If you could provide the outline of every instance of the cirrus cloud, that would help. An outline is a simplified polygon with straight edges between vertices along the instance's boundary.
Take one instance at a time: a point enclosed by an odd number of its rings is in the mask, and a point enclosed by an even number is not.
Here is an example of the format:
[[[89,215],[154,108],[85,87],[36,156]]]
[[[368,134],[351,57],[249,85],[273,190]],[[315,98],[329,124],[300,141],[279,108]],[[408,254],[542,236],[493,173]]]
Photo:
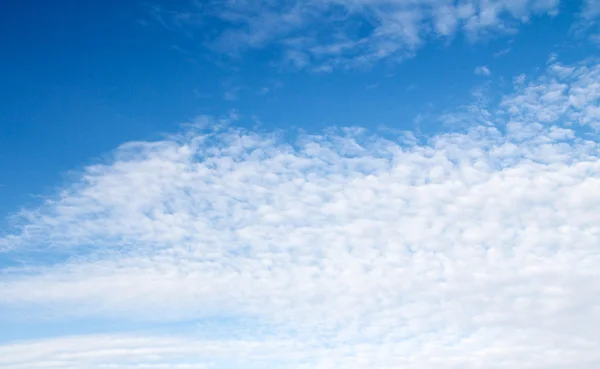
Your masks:
[[[559,0],[385,0],[303,0],[283,1],[261,0],[257,1],[214,1],[195,3],[178,10],[162,7],[153,7],[153,14],[162,24],[198,32],[205,45],[216,51],[237,55],[247,50],[256,50],[272,47],[279,49],[283,62],[299,68],[310,68],[321,71],[329,71],[335,68],[352,68],[372,65],[380,60],[397,61],[411,56],[426,43],[440,39],[450,41],[456,37],[464,37],[472,42],[491,37],[515,33],[520,25],[536,17],[558,14]]]

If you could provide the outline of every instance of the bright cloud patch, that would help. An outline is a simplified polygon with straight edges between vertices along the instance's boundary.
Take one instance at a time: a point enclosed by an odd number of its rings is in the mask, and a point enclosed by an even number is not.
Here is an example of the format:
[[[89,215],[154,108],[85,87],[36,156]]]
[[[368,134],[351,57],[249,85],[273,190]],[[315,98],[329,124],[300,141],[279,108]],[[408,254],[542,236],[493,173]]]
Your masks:
[[[557,123],[569,126],[588,126],[596,130],[600,129],[600,65],[595,63],[583,63],[571,66],[566,66],[559,63],[552,63],[546,73],[535,80],[526,83],[522,76],[515,79],[516,92],[504,98],[501,107],[506,110],[511,120],[520,123],[532,124],[541,123]]]
[[[463,0],[423,0],[417,1],[395,0],[305,0],[283,1],[261,0],[257,1],[219,1],[199,2],[179,10],[155,8],[153,13],[160,22],[175,27],[193,27],[211,48],[224,52],[237,54],[249,49],[260,49],[270,46],[280,48],[285,62],[300,68],[313,67],[319,71],[368,65],[384,59],[395,60],[410,56],[427,42],[437,39],[449,40],[458,35],[463,36],[472,42],[484,37],[514,33],[520,25],[535,17],[557,14],[559,0]]]
[[[83,336],[0,346],[0,363],[3,368],[55,368],[157,367],[346,368],[470,368],[593,369],[599,364],[600,324],[600,165],[598,144],[568,128],[571,123],[596,125],[590,115],[597,103],[596,65],[566,67],[553,63],[546,76],[531,82],[518,78],[515,93],[487,113],[488,119],[461,133],[441,134],[425,139],[408,134],[387,138],[358,128],[337,129],[321,135],[302,136],[292,145],[274,135],[237,129],[189,130],[156,142],[132,142],[121,146],[107,163],[87,167],[76,182],[41,207],[24,213],[20,230],[1,240],[8,252],[77,255],[44,264],[4,269],[0,286],[0,306],[6,311],[30,311],[32,320],[50,308],[66,320],[77,317],[171,323],[234,316],[242,322],[236,335],[223,340],[216,330],[181,336]]]

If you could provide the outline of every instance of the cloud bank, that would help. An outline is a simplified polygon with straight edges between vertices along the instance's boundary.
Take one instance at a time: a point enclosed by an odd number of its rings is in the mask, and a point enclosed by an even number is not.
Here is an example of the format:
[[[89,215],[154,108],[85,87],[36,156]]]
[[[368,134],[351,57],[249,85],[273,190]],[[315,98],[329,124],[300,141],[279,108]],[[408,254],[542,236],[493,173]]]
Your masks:
[[[218,328],[171,335],[135,334],[84,335],[0,345],[0,363],[3,368],[111,368],[208,367],[356,369],[391,368],[529,368],[534,369],[597,368],[600,356],[596,349],[600,343],[600,250],[600,145],[580,129],[596,132],[599,91],[597,62],[566,66],[554,62],[540,78],[515,78],[515,90],[495,106],[480,106],[466,131],[417,138],[412,132],[393,137],[357,128],[338,128],[316,135],[301,135],[292,143],[273,133],[255,132],[233,127],[192,128],[155,142],[128,142],[116,150],[109,161],[84,168],[76,180],[38,208],[22,212],[14,231],[0,240],[5,255],[18,255],[23,265],[3,268],[0,305],[7,320],[25,314],[27,319],[40,319],[53,310],[52,320],[103,319],[168,324],[193,321],[237,319],[235,334],[220,337]],[[45,263],[32,262],[48,255]]]

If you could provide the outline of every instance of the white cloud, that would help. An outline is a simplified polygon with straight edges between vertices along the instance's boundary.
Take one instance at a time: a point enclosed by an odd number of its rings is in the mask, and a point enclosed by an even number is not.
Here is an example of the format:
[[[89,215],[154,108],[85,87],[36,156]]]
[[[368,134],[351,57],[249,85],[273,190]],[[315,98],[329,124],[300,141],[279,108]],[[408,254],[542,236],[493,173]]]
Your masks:
[[[600,66],[595,63],[583,63],[571,66],[566,66],[556,61],[555,56],[550,62],[547,72],[535,80],[525,84],[523,77],[516,81],[516,89],[515,93],[504,98],[501,107],[515,119],[528,123],[540,122],[545,123],[556,123],[568,125],[589,126],[596,129],[600,126],[600,110],[599,106],[600,100]]]
[[[479,66],[474,69],[474,72],[476,75],[487,76],[491,75],[491,73],[488,67],[486,66]]]
[[[44,312],[55,311],[55,319],[98,318],[170,323],[228,315],[255,322],[226,343],[207,332],[203,336],[110,338],[86,336],[0,346],[0,363],[7,368],[32,367],[102,367],[122,361],[125,368],[137,348],[139,367],[177,363],[209,365],[223,357],[245,355],[243,367],[280,368],[407,368],[411,369],[464,368],[592,369],[597,367],[600,317],[600,253],[597,248],[600,235],[600,146],[568,128],[571,122],[583,124],[597,93],[597,64],[569,66],[552,64],[544,76],[516,86],[499,107],[479,107],[468,132],[437,135],[427,138],[406,134],[397,139],[384,138],[359,128],[336,129],[316,136],[301,136],[294,146],[279,140],[277,136],[235,129],[189,130],[156,142],[132,142],[121,146],[107,163],[86,167],[78,181],[39,208],[24,212],[20,230],[2,240],[6,248],[35,251],[36,255],[77,255],[64,261],[3,270],[0,305],[6,319],[13,319],[17,311],[28,319],[44,318]],[[157,345],[163,348],[154,356],[145,355]],[[540,119],[556,115],[561,119]]]
[[[516,85],[521,85],[525,82],[526,78],[526,76],[525,74],[521,74],[513,78],[513,83]]]
[[[258,362],[280,357],[284,355],[295,357],[302,356],[293,351],[306,352],[306,345],[283,341],[273,342],[235,341],[209,341],[172,336],[166,337],[123,335],[91,335],[87,336],[75,336],[18,343],[0,346],[0,366],[4,369],[28,369],[33,368],[56,369],[134,369],[193,369],[224,368],[223,364],[239,366],[250,358]]]
[[[426,43],[440,38],[450,40],[460,33],[473,42],[492,36],[515,33],[519,25],[537,16],[556,14],[560,0],[465,0],[461,1],[447,0],[297,0],[284,2],[269,0],[253,1],[218,1],[204,2],[184,11],[163,11],[164,15],[158,18],[165,24],[171,17],[176,26],[181,27],[187,18],[191,20],[189,26],[199,30],[213,50],[237,55],[248,49],[262,49],[269,46],[281,48],[283,60],[299,68],[348,68],[369,65],[381,60],[399,60],[411,56]],[[198,17],[205,21],[198,23]]]

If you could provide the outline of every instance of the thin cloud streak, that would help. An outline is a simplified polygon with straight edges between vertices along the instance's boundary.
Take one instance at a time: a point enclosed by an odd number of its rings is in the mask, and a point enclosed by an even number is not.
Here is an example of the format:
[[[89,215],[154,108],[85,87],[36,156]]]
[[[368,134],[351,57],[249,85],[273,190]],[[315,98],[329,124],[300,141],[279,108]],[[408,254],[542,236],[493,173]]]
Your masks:
[[[450,41],[460,35],[472,42],[516,33],[520,25],[536,17],[557,15],[560,0],[504,0],[492,1],[470,0],[463,1],[441,0],[408,1],[400,0],[300,0],[283,2],[268,0],[254,1],[211,1],[190,6],[184,10],[163,10],[158,19],[170,27],[196,31],[203,36],[204,45],[217,52],[238,56],[248,50],[257,50],[272,47],[280,51],[280,63],[298,68],[323,71],[371,66],[382,60],[396,62],[411,57],[427,43],[440,39]],[[205,28],[215,24],[220,26],[209,31]]]

